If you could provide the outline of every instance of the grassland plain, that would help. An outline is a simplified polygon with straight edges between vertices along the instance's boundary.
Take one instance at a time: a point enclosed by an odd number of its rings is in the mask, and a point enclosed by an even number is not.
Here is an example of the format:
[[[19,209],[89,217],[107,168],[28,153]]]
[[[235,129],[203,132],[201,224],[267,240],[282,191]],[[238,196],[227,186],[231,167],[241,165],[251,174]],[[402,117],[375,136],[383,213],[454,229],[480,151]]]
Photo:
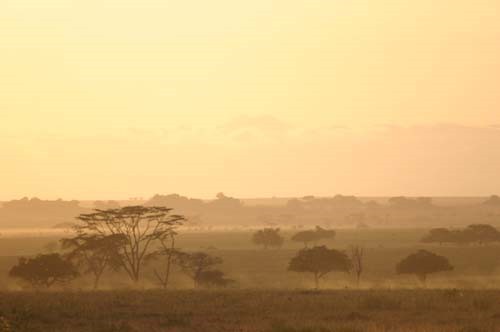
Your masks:
[[[179,271],[174,271],[169,291],[157,290],[152,271],[157,263],[153,262],[146,267],[140,289],[133,288],[123,273],[111,273],[103,277],[101,292],[90,292],[91,280],[79,279],[67,287],[44,292],[21,291],[17,281],[7,278],[7,273],[19,256],[36,254],[44,251],[47,243],[57,241],[58,237],[36,237],[0,238],[0,332],[220,332],[421,332],[500,332],[500,247],[496,245],[443,246],[435,245],[424,245],[418,242],[426,230],[340,230],[335,240],[324,244],[345,251],[354,243],[366,247],[365,267],[360,290],[355,290],[352,275],[333,273],[321,282],[322,291],[309,291],[313,284],[311,275],[287,272],[288,261],[303,245],[287,241],[281,249],[264,250],[251,245],[251,231],[180,233],[178,244],[182,250],[201,250],[224,259],[221,269],[237,282],[228,290],[192,290],[193,283]],[[395,274],[394,264],[410,253],[422,247],[447,257],[455,267],[454,271],[430,276],[426,290],[422,289],[414,276],[399,276]],[[287,240],[293,233],[283,232]]]
[[[325,244],[336,249],[347,250],[352,243],[365,246],[364,268],[361,287],[366,288],[410,288],[419,287],[416,278],[404,275],[399,277],[395,272],[395,265],[403,258],[416,250],[425,248],[448,258],[455,269],[450,272],[438,274],[429,278],[428,288],[454,288],[483,289],[500,288],[500,246],[496,245],[443,246],[420,244],[419,240],[426,230],[399,230],[339,230],[336,239]],[[231,278],[236,280],[235,288],[292,289],[313,287],[311,275],[287,272],[287,266],[290,259],[304,245],[287,240],[282,248],[265,250],[251,244],[251,231],[227,232],[181,233],[178,242],[179,249],[204,251],[224,259],[221,269]],[[16,282],[7,278],[8,271],[16,262],[18,257],[24,255],[34,255],[44,251],[44,245],[60,239],[53,237],[38,237],[36,238],[0,238],[0,290],[18,289]],[[353,287],[353,279],[350,275],[336,273],[327,276],[320,286],[325,289],[331,288],[338,289]],[[102,285],[104,289],[129,287],[129,282],[121,272],[103,276]],[[172,277],[172,288],[192,288],[192,283],[183,274],[176,271]],[[156,287],[153,270],[155,262],[147,266],[144,272],[144,286],[150,288]],[[77,280],[78,287],[83,289],[90,285],[90,280]],[[293,232],[284,232],[285,237],[289,239]]]
[[[18,292],[0,293],[0,331],[37,332],[200,332],[391,332],[500,332],[500,291],[418,290],[369,290],[359,291],[349,290],[319,291],[233,290],[229,291],[120,291],[98,292]]]

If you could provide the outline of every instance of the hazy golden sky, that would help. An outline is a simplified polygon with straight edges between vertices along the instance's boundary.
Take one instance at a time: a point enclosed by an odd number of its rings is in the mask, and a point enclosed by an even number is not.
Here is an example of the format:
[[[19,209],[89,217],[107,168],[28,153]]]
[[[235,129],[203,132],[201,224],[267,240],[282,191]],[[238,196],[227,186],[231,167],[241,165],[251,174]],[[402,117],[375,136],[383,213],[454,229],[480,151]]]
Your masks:
[[[44,198],[122,198],[174,192],[209,198],[219,191],[238,196],[290,196],[307,194],[330,195],[337,193],[365,195],[474,195],[500,192],[500,157],[494,147],[500,144],[500,74],[500,0],[468,0],[249,0],[0,0],[0,199],[34,195]]]

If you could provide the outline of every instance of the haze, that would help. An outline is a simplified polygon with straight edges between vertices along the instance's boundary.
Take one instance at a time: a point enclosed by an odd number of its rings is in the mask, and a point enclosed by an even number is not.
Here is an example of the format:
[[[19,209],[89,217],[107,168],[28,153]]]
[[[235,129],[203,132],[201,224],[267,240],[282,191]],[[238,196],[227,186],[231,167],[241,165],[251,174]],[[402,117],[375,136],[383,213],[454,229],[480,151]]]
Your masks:
[[[148,197],[157,192],[178,192],[195,197],[213,197],[219,190],[238,197],[352,194],[357,195],[487,195],[498,191],[500,125],[500,3],[496,1],[413,1],[261,0],[247,1],[139,0],[43,0],[2,0],[0,6],[0,103],[1,201],[31,195],[45,198],[118,199],[134,195]]]

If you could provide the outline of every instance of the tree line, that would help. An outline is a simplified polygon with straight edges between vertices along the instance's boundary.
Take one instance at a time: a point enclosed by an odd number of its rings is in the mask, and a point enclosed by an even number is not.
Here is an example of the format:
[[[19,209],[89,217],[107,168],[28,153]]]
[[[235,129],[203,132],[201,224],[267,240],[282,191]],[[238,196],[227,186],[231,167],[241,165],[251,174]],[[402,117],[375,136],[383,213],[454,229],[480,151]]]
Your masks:
[[[257,224],[269,227],[285,226],[289,228],[301,229],[313,225],[321,225],[325,227],[352,226],[363,228],[378,225],[388,227],[411,225],[422,227],[434,227],[439,224],[467,225],[470,219],[483,224],[500,222],[500,197],[494,196],[479,200],[472,200],[468,203],[458,201],[447,204],[436,203],[430,198],[391,197],[387,199],[367,200],[352,196],[337,195],[332,197],[321,197],[307,196],[291,199],[278,199],[275,203],[267,204],[274,200],[260,200],[253,203],[220,193],[212,200],[204,200],[187,197],[176,194],[166,195],[156,195],[147,200],[133,199],[127,202],[109,201],[93,201],[93,208],[103,210],[120,208],[122,204],[144,205],[150,207],[159,206],[173,208],[179,213],[189,217],[188,227],[209,229],[216,225],[247,228]],[[66,222],[76,215],[92,212],[89,202],[68,201],[58,200],[52,201],[35,198],[24,198],[7,202],[0,202],[0,221],[3,227],[55,227],[66,230],[70,225]]]
[[[493,226],[486,224],[475,224],[467,226],[465,229],[458,229],[436,228],[429,231],[429,233],[422,238],[421,242],[426,243],[438,243],[442,245],[446,243],[453,244],[470,244],[475,243],[480,244],[488,244],[494,242],[500,242],[500,232]]]
[[[65,284],[83,275],[92,276],[94,289],[98,288],[105,271],[123,271],[133,284],[138,284],[143,276],[145,266],[154,262],[154,273],[158,286],[164,289],[168,288],[174,266],[192,280],[194,288],[211,287],[226,287],[234,283],[218,266],[222,263],[222,259],[203,252],[185,252],[176,247],[177,229],[187,220],[184,216],[173,213],[171,208],[144,206],[131,206],[127,207],[97,210],[88,214],[80,214],[72,236],[61,240],[63,253],[42,254],[29,258],[20,258],[17,264],[11,268],[9,275],[20,280],[34,288],[49,288],[57,284]],[[317,227],[313,230],[298,232],[291,239],[305,245],[289,262],[288,271],[311,274],[316,288],[319,288],[320,281],[327,275],[334,272],[352,273],[358,286],[364,270],[365,249],[359,246],[350,247],[350,252],[331,249],[324,245],[319,246],[316,242],[335,238],[335,231]],[[429,274],[454,269],[447,259],[425,250],[421,250],[407,257],[396,266],[396,273],[401,274],[414,274],[424,284]],[[284,241],[279,229],[267,228],[255,232],[252,238],[253,242],[266,248],[280,247]]]
[[[291,240],[295,242],[303,243],[306,249],[311,243],[316,246],[320,240],[333,240],[337,233],[333,230],[323,228],[318,226],[313,230],[307,230],[298,232],[292,236]],[[282,246],[285,240],[283,236],[280,233],[280,228],[265,228],[258,231],[253,234],[252,241],[254,244],[262,246],[266,249],[269,248],[278,248]]]
[[[221,259],[202,252],[183,252],[175,247],[176,230],[185,220],[184,216],[172,214],[172,209],[161,207],[129,206],[129,207],[101,210],[88,214],[82,214],[77,218],[79,222],[74,226],[75,236],[61,240],[63,253],[42,254],[32,258],[22,258],[10,271],[10,276],[22,280],[35,288],[43,287],[48,288],[57,283],[66,283],[82,275],[92,275],[94,289],[99,288],[99,283],[104,273],[109,270],[122,270],[134,284],[139,283],[146,265],[153,261],[159,266],[153,271],[161,288],[167,288],[172,268],[175,264],[183,272],[192,279],[195,287],[226,286],[233,281],[216,267],[222,263]]]

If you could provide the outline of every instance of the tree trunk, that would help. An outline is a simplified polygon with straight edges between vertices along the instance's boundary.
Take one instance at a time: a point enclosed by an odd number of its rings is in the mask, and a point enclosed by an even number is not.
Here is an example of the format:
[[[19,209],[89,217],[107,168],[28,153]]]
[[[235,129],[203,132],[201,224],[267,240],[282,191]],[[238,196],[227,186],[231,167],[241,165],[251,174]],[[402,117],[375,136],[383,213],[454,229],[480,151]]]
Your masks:
[[[134,284],[134,285],[138,285],[140,277],[139,269],[135,269],[133,272],[132,276],[132,280]]]
[[[314,273],[315,285],[315,289],[318,290],[319,288],[319,278],[318,273]]]
[[[423,287],[427,287],[426,286],[427,275],[425,274],[421,274],[417,275],[417,276],[421,283]]]
[[[101,274],[96,274],[94,278],[93,289],[96,290],[99,288],[99,283],[101,278]]]
[[[167,265],[166,269],[165,274],[163,289],[167,289],[168,284],[170,275],[172,259],[173,255],[173,251],[175,247],[175,240],[172,236],[171,246],[167,261]]]

